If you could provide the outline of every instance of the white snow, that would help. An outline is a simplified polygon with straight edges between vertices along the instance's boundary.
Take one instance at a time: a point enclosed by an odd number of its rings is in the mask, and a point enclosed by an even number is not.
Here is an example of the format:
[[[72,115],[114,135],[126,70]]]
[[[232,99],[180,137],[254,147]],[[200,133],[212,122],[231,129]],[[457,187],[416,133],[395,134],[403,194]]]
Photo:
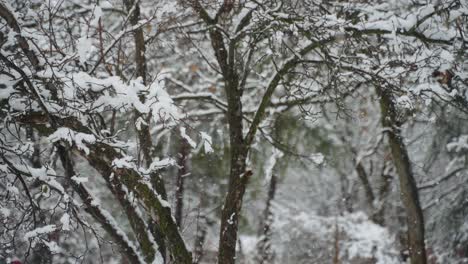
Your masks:
[[[123,156],[123,157],[118,159],[114,159],[112,162],[112,166],[118,168],[125,168],[134,169],[135,167],[134,161],[135,159],[133,157],[129,156]]]
[[[96,5],[94,9],[93,15],[93,19],[90,24],[92,26],[97,26],[100,18],[102,17],[103,12],[101,6],[97,5]]]
[[[318,165],[322,164],[323,163],[325,159],[323,154],[321,153],[314,153],[310,155],[310,159],[315,163]]]
[[[93,135],[82,133],[78,133],[68,128],[64,127],[59,127],[55,132],[50,135],[49,135],[48,139],[52,142],[56,142],[62,140],[66,141],[70,144],[71,144],[75,143],[76,147],[81,150],[83,150],[88,156],[89,152],[89,148],[85,145],[85,141],[87,143],[94,143],[96,140],[95,136]]]
[[[62,230],[69,231],[70,229],[70,217],[68,213],[64,213],[60,219],[60,221],[62,225]]]
[[[212,147],[212,138],[208,134],[204,132],[200,132],[201,137],[202,137],[204,149],[205,153],[210,153],[214,152],[214,151]]]
[[[17,81],[16,81],[10,77],[5,75],[0,75],[0,84],[4,85],[2,86],[0,86],[0,100],[9,98],[11,95],[15,90],[13,86]]]
[[[279,150],[275,148],[274,148],[272,152],[273,152],[270,156],[270,157],[266,162],[265,167],[264,165],[265,177],[265,183],[269,183],[273,174],[273,170],[277,162],[277,160],[281,158],[285,154]]]
[[[126,234],[119,226],[119,225],[111,214],[100,206],[100,202],[96,199],[91,200],[91,205],[95,207],[95,209],[99,210],[102,215],[104,216],[105,220],[115,231],[128,246],[137,254],[139,261],[141,264],[145,263],[142,256],[141,255],[132,241],[128,238]]]
[[[399,107],[406,109],[412,109],[414,108],[413,103],[409,96],[405,95],[403,95],[401,96],[396,98],[396,102]]]
[[[1,207],[0,210],[0,214],[3,215],[4,218],[8,218],[10,216],[11,212],[11,210],[7,208]]]
[[[288,230],[288,232],[280,234],[283,240],[294,239],[296,235],[303,233],[313,235],[310,239],[314,239],[315,243],[324,243],[324,246],[333,241],[338,227],[340,234],[340,258],[346,257],[346,259],[361,258],[371,258],[375,257],[377,264],[395,264],[400,263],[398,258],[399,254],[395,247],[395,238],[387,229],[376,224],[369,220],[367,216],[362,212],[358,212],[341,216],[332,216],[328,217],[316,215],[312,213],[304,211],[300,212],[290,212],[287,210],[275,215],[274,226],[276,230]]]
[[[58,246],[57,242],[53,241],[49,241],[43,240],[42,243],[43,243],[48,247],[51,252],[51,253],[56,254],[61,252],[63,250]]]
[[[180,133],[181,135],[192,148],[196,148],[197,144],[186,134],[186,128],[182,126],[180,128]]]
[[[141,131],[142,127],[142,125],[147,126],[148,126],[147,122],[145,122],[143,118],[140,115],[140,118],[139,116],[135,122],[135,126],[138,131]]]
[[[76,45],[79,58],[81,64],[85,64],[88,58],[88,56],[93,50],[92,41],[93,40],[85,36],[81,36],[83,37],[79,38]]]
[[[24,236],[25,239],[33,238],[39,236],[39,235],[48,234],[55,231],[57,229],[56,225],[45,225],[47,226],[40,227],[26,233]]]
[[[143,85],[141,78],[133,79],[127,82],[125,82],[117,76],[113,76],[102,78],[91,77],[87,72],[78,72],[64,76],[66,83],[64,87],[64,94],[67,98],[75,100],[76,89],[80,89],[84,91],[89,90],[97,92],[101,90],[102,94],[97,99],[91,102],[89,106],[82,110],[91,108],[98,112],[102,111],[109,108],[118,109],[123,112],[131,110],[132,108],[143,114],[147,114],[151,113],[155,122],[164,122],[170,120],[177,120],[182,116],[179,110],[174,104],[170,96],[166,91],[164,87],[167,74],[160,74],[155,81],[148,86]],[[144,102],[141,99],[141,94],[146,94]],[[140,120],[138,125],[144,124]],[[84,107],[82,104],[75,107]]]
[[[150,171],[155,170],[159,170],[166,167],[175,165],[176,163],[176,161],[175,160],[171,158],[167,158],[160,160],[159,158],[155,158],[150,165],[149,168]]]
[[[113,6],[109,1],[105,0],[104,1],[100,1],[100,7],[104,9],[105,8],[112,8]]]
[[[71,179],[72,180],[77,183],[79,184],[82,183],[88,182],[88,178],[86,177],[84,177],[72,176]]]
[[[468,135],[462,135],[455,139],[451,142],[447,144],[447,150],[453,152],[460,152],[468,150]]]

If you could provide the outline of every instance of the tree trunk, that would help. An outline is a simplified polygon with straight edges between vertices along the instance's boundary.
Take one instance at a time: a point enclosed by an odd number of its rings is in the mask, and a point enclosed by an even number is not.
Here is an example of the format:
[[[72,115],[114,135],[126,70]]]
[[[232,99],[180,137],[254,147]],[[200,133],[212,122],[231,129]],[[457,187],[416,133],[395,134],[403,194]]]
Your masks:
[[[373,211],[374,207],[375,195],[372,188],[368,175],[362,163],[362,161],[359,161],[356,165],[355,169],[360,180],[364,188],[365,193],[366,197],[369,206]]]
[[[388,129],[388,135],[393,161],[395,165],[397,173],[399,177],[401,198],[407,217],[408,239],[408,248],[412,264],[427,264],[424,237],[424,222],[422,209],[420,205],[417,188],[407,150],[401,135],[400,124],[398,123],[396,109],[391,93],[389,89],[384,90],[380,87],[377,87],[377,91],[380,97],[380,101],[382,117],[382,123],[383,127]]]
[[[261,238],[257,245],[258,254],[257,258],[257,263],[262,264],[272,264],[274,260],[274,254],[271,248],[271,237],[272,233],[271,230],[272,220],[273,216],[271,208],[271,204],[275,196],[276,191],[277,177],[273,174],[271,177],[269,189],[267,198],[266,205],[263,216],[263,220],[261,224],[261,228],[259,234]]]
[[[180,142],[179,157],[177,163],[179,167],[176,181],[175,200],[176,198],[175,211],[175,216],[176,222],[180,229],[183,215],[183,209],[184,187],[184,179],[187,175],[188,172],[187,161],[189,154],[189,146],[185,139],[181,139]]]
[[[215,31],[211,33],[212,45],[219,64],[222,70],[225,83],[225,89],[228,106],[227,117],[229,126],[230,146],[230,157],[231,155],[228,191],[224,203],[221,216],[221,222],[219,246],[218,259],[218,264],[234,264],[236,256],[236,249],[238,226],[238,221],[247,182],[252,173],[251,171],[246,171],[246,162],[250,144],[245,141],[243,133],[243,116],[241,96],[242,98],[242,91],[239,87],[239,79],[234,62],[234,47],[230,46],[229,60],[224,44],[221,32]]]
[[[143,119],[146,123],[146,124],[142,122],[136,129],[138,136],[138,144],[139,148],[138,155],[138,163],[148,168],[152,162],[152,156],[151,149],[153,145],[151,135],[149,128],[149,124],[151,119],[151,113],[145,115],[135,110],[134,122],[138,122],[138,119]],[[135,76],[140,78],[145,86],[147,82],[147,70],[145,54],[146,50],[143,28],[140,27],[134,30],[135,58],[136,71]],[[155,239],[164,262],[165,264],[167,259],[166,248],[164,233],[161,229],[160,223],[154,219],[149,219],[149,228]],[[129,22],[134,26],[138,24],[140,19],[140,9],[139,2],[132,0],[123,0],[124,3],[128,12],[131,12]],[[163,199],[167,200],[167,196],[164,184],[159,174],[153,173],[151,176],[151,182],[154,188]],[[143,103],[146,100],[145,96],[141,94],[140,99]]]
[[[252,173],[251,171],[246,172],[246,157],[244,153],[240,155],[232,155],[230,176],[228,190],[224,203],[222,211],[219,248],[218,257],[218,264],[235,264],[236,255],[236,247],[239,215],[242,205],[242,201],[245,191],[247,182]],[[231,148],[235,149],[235,145],[231,144]]]

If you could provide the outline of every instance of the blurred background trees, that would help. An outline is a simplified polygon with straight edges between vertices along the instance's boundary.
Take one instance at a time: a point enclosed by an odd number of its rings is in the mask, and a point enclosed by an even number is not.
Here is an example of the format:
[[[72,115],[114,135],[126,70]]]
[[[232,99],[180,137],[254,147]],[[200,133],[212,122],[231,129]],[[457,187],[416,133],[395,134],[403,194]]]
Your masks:
[[[466,43],[468,4],[464,1],[361,1],[281,0],[77,1],[6,1],[0,1],[0,102],[2,123],[0,129],[0,263],[97,263],[406,263],[465,263],[468,259],[468,202],[467,165],[468,135],[467,66]]]

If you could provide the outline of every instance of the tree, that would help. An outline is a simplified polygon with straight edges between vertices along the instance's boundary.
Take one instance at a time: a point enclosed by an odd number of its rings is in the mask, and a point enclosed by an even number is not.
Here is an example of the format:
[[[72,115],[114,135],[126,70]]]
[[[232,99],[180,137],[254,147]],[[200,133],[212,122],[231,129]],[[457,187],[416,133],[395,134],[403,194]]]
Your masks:
[[[426,263],[437,237],[426,224],[447,219],[445,213],[437,218],[425,213],[426,204],[435,198],[425,191],[436,187],[431,180],[458,178],[466,174],[459,152],[444,151],[446,145],[468,131],[440,132],[428,116],[446,114],[447,109],[466,115],[466,23],[468,6],[462,1],[397,2],[394,6],[385,2],[353,1],[344,5],[341,1],[301,0],[295,1],[251,0],[123,1],[114,3],[90,0],[82,2],[37,3],[33,1],[0,2],[1,32],[0,75],[1,85],[1,187],[0,203],[5,231],[0,232],[0,242],[6,250],[0,257],[22,254],[25,260],[31,260],[31,251],[44,262],[80,260],[97,257],[103,262],[119,259],[111,253],[116,245],[122,253],[122,261],[132,263],[198,263],[214,254],[218,263],[228,264],[242,261],[236,249],[247,234],[260,224],[265,230],[257,247],[265,259],[283,259],[276,233],[289,226],[279,220],[294,223],[303,219],[326,226],[327,219],[335,219],[333,238],[325,231],[324,242],[333,239],[335,261],[355,257],[351,252],[354,233],[341,229],[369,226],[383,232],[398,233],[408,229],[407,242],[383,241],[363,250],[366,259],[384,258],[393,261],[396,256],[384,256],[382,249],[392,243],[409,252],[412,263]],[[460,166],[446,177],[429,165],[436,162],[447,168],[450,160]],[[297,260],[314,252],[316,261],[331,257],[311,251],[302,255],[303,242],[293,254]],[[463,200],[464,187],[456,185],[454,198]],[[260,175],[275,174],[270,189]],[[295,207],[307,208],[307,213],[285,210],[285,204]],[[432,149],[423,147],[425,140],[433,140]],[[403,226],[397,225],[400,215],[408,220]],[[273,173],[270,164],[273,156],[277,164]],[[428,158],[417,152],[421,149],[428,150]],[[282,216],[277,210],[299,215]],[[455,207],[446,203],[447,215]],[[357,211],[365,211],[372,223]],[[463,230],[461,220],[454,229]],[[393,214],[400,206],[406,210]]]
[[[9,96],[15,97],[20,107],[12,110],[10,104],[3,105],[9,109],[7,116],[11,123],[6,125],[6,130],[13,125],[19,128],[15,131],[10,131],[9,135],[23,141],[22,127],[31,127],[43,138],[49,140],[51,149],[60,159],[65,177],[61,185],[55,178],[57,174],[52,160],[43,161],[41,168],[31,167],[24,159],[26,154],[17,153],[8,137],[3,143],[2,159],[4,160],[7,183],[10,177],[21,179],[22,186],[29,199],[29,207],[32,207],[32,219],[27,218],[19,225],[37,224],[36,211],[43,213],[39,201],[29,193],[30,187],[22,177],[29,177],[28,181],[34,181],[33,185],[41,185],[44,193],[55,193],[67,208],[60,220],[62,225],[51,224],[37,228],[24,235],[35,244],[44,244],[52,251],[54,241],[50,239],[50,233],[70,230],[70,215],[76,215],[76,223],[84,228],[94,229],[83,221],[77,213],[82,210],[78,204],[83,203],[83,209],[102,227],[121,249],[126,259],[134,263],[152,262],[155,257],[156,239],[160,244],[159,238],[148,232],[148,224],[138,205],[141,202],[147,216],[167,242],[172,256],[177,263],[191,263],[191,256],[184,243],[164,197],[163,184],[158,178],[157,170],[166,165],[164,161],[160,161],[149,156],[149,141],[140,141],[140,146],[145,147],[144,158],[146,169],[142,167],[124,152],[125,145],[118,141],[110,131],[117,132],[115,127],[116,109],[125,107],[136,110],[137,120],[144,113],[155,116],[157,121],[163,112],[168,115],[166,119],[175,117],[177,113],[168,105],[164,107],[156,102],[167,95],[157,83],[148,87],[155,97],[150,102],[137,94],[146,91],[145,80],[136,78],[128,85],[118,77],[98,78],[91,76],[98,65],[106,62],[104,57],[115,44],[104,51],[101,48],[101,56],[93,68],[87,73],[85,60],[92,40],[86,37],[78,39],[77,48],[81,66],[77,58],[66,61],[64,66],[59,63],[68,48],[64,42],[56,42],[56,34],[45,40],[54,44],[58,50],[47,51],[22,36],[22,28],[10,6],[4,3],[0,7],[0,14],[8,26],[12,42],[5,43],[3,47],[7,50],[15,46],[21,49],[22,53],[11,52],[0,56],[10,82],[15,88]],[[98,200],[83,183],[88,178],[77,170],[73,160],[75,155],[82,156],[94,170],[101,175],[109,190],[123,209],[139,245],[140,252],[116,223],[113,217],[99,204]],[[117,37],[117,41],[129,32],[135,31],[137,76],[145,78],[144,59],[141,27],[145,25],[138,17],[138,3],[127,3],[130,20],[130,30],[124,29]],[[96,6],[89,27],[98,26],[98,30],[102,30],[101,19],[102,6]],[[111,120],[106,122],[100,111],[114,111]],[[76,202],[73,193],[77,193],[82,202]],[[54,214],[47,216],[53,222]],[[75,28],[68,28],[70,35]],[[18,226],[10,232],[18,232]],[[29,210],[24,210],[25,215],[29,215]],[[46,58],[45,53],[52,53]],[[141,134],[149,131],[144,129]]]

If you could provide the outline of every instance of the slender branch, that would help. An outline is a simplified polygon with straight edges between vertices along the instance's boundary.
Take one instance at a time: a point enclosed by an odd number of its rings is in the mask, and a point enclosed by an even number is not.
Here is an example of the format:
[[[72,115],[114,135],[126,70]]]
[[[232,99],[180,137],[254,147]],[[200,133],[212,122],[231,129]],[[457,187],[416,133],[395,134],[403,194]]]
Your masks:
[[[160,190],[154,190],[149,181],[147,176],[143,175],[135,168],[119,168],[111,165],[112,161],[123,158],[123,154],[116,150],[114,147],[103,142],[96,142],[95,144],[86,144],[90,151],[89,154],[79,150],[74,145],[73,149],[79,153],[83,158],[87,159],[91,166],[103,175],[114,173],[114,178],[117,179],[140,199],[153,220],[158,220],[162,231],[168,241],[169,249],[173,256],[176,263],[187,264],[192,263],[192,257],[179,231],[168,204]],[[44,135],[49,135],[56,130],[49,126],[48,117],[41,113],[30,113],[16,118],[18,122],[31,125]],[[90,129],[75,118],[71,117],[63,118],[55,117],[59,125],[63,126],[82,133],[91,134]]]
[[[448,180],[454,176],[455,176],[461,171],[465,170],[467,168],[463,167],[460,167],[439,178],[423,184],[422,183],[419,187],[418,185],[418,190],[423,190],[432,188],[438,186],[439,184]]]
[[[245,138],[246,143],[248,146],[252,144],[256,133],[261,122],[265,114],[266,109],[270,105],[272,96],[279,84],[281,79],[293,68],[299,63],[302,58],[298,58],[297,56],[293,56],[287,60],[279,69],[270,81],[260,103],[260,104],[254,116],[253,121]],[[314,42],[308,45],[298,52],[299,55],[303,56],[311,51],[335,40],[337,37],[331,37],[320,41]]]
[[[21,34],[21,29],[13,13],[6,7],[4,3],[0,3],[0,17],[1,17],[7,22],[8,26],[14,30],[17,34],[16,37],[20,46],[22,50],[29,60],[34,67],[38,70],[40,69],[39,61],[37,57],[34,52],[30,49],[28,42]]]
[[[97,201],[93,197],[83,184],[70,180],[72,186],[86,206],[85,210],[92,215],[95,220],[99,222],[104,229],[122,249],[128,259],[133,263],[139,263],[144,264],[145,262],[138,253],[135,247],[131,243],[123,231],[119,229],[115,221],[109,213],[102,209]],[[76,174],[69,154],[66,148],[57,143],[56,146],[61,162],[66,174],[69,179]]]

